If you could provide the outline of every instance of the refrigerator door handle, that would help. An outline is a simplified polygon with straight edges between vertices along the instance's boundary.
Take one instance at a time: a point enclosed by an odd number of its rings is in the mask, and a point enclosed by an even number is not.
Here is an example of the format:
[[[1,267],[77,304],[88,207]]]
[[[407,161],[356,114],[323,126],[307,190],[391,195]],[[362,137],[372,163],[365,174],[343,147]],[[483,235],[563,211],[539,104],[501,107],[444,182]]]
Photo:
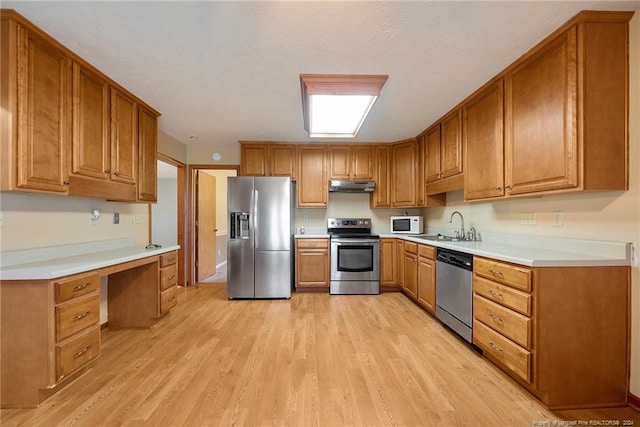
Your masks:
[[[258,205],[259,191],[255,188],[252,195],[253,201],[252,199],[253,221],[254,243],[256,251],[258,249],[259,235],[259,229],[258,225],[259,221],[258,214]]]

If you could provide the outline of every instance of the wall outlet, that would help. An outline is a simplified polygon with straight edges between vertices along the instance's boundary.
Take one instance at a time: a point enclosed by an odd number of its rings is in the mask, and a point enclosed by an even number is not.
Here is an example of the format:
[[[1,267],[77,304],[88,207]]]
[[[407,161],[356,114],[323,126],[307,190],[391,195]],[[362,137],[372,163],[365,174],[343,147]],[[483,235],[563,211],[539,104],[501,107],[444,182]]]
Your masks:
[[[303,214],[303,222],[308,222],[309,218],[309,216],[305,214],[304,216]]]
[[[138,214],[137,214],[133,216],[133,223],[136,224],[141,224],[142,222],[142,215]]]
[[[524,225],[534,226],[537,224],[536,213],[521,213],[521,224]]]
[[[562,227],[563,225],[563,215],[562,211],[555,211],[557,212],[553,212],[553,226],[558,227]]]
[[[113,216],[113,224],[119,224],[120,222],[119,213],[114,213]]]

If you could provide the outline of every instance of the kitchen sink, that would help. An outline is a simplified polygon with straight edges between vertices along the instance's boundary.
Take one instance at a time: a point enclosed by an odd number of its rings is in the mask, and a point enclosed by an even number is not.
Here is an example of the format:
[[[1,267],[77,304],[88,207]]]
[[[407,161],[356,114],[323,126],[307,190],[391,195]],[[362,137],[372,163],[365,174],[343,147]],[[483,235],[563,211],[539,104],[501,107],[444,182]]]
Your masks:
[[[426,240],[435,241],[461,241],[462,239],[456,237],[441,235],[443,234],[438,234],[436,235],[419,235],[415,236],[415,237]]]

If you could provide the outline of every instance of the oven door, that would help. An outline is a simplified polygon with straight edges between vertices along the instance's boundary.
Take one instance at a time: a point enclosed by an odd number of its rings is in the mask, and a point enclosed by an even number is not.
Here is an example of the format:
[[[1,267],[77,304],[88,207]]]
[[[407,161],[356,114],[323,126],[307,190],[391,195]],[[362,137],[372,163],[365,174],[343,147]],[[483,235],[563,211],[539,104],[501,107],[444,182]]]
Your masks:
[[[367,239],[362,239],[336,238],[331,240],[331,281],[379,281],[379,240]]]

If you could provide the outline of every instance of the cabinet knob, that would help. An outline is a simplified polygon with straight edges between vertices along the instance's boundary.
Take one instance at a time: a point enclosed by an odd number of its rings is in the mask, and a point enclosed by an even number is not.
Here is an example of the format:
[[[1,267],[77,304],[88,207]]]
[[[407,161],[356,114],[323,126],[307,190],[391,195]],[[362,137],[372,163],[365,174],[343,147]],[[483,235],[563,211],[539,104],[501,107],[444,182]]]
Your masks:
[[[506,189],[511,189],[511,186],[510,185],[506,185],[505,188]]]
[[[105,170],[105,173],[111,173],[111,171],[112,170],[109,169]]]
[[[113,175],[118,176],[119,174],[119,172],[117,171],[113,173],[115,174]]]
[[[70,185],[70,181],[66,180],[64,182],[63,180],[63,185]]]
[[[496,186],[495,189],[497,190],[501,190],[501,187],[500,186]]]

